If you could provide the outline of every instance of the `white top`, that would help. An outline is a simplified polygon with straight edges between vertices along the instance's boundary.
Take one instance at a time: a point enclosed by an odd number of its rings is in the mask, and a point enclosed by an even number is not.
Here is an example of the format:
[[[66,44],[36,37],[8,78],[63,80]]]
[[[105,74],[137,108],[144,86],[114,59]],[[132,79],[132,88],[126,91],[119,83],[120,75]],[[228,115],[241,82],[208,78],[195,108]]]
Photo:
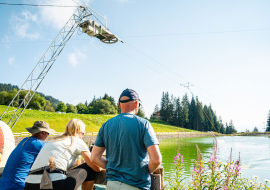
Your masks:
[[[75,162],[79,157],[81,155],[81,151],[89,151],[88,147],[87,146],[84,141],[78,138],[74,137],[74,144],[69,148],[68,148],[71,144],[71,137],[66,138],[68,139],[63,140],[57,139],[60,141],[54,140],[52,140],[45,144],[44,146],[39,153],[35,161],[32,166],[30,171],[43,167],[48,165],[49,159],[52,156],[56,165],[56,168],[61,169],[65,171],[73,166]],[[43,174],[31,174],[33,175],[30,175],[26,178],[25,182],[30,183],[40,183]],[[50,176],[52,181],[60,180],[62,179],[66,179],[66,175],[59,173],[51,173]]]

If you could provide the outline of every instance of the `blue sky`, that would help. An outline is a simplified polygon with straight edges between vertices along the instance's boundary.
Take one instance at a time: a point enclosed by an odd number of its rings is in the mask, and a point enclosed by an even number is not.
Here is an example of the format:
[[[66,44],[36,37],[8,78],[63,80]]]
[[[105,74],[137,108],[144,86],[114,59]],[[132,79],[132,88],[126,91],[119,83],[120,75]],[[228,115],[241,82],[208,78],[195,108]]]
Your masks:
[[[261,131],[270,109],[269,89],[270,77],[269,73],[270,67],[269,61],[270,27],[269,23],[270,17],[270,2],[265,0],[216,1],[212,0],[194,1],[170,1],[102,0],[76,0],[81,4],[85,3],[99,13],[107,18],[109,29],[127,43],[105,44],[84,34],[80,35],[76,32],[65,48],[41,85],[38,91],[56,98],[66,103],[76,104],[80,102],[91,101],[94,96],[98,97],[103,96],[105,92],[117,99],[122,91],[126,88],[132,88],[139,93],[147,116],[149,117],[153,111],[156,104],[160,103],[162,92],[167,91],[180,99],[186,92],[191,99],[191,93],[178,84],[190,82],[194,85],[190,88],[203,104],[211,104],[217,115],[222,117],[224,123],[233,120],[237,131],[252,130],[256,125]],[[25,6],[10,6],[0,5],[0,22],[1,26],[0,35],[0,82],[21,86],[41,57],[74,11],[74,8],[33,7]],[[13,0],[3,0],[0,2],[13,3],[22,3],[68,5],[78,5],[71,0],[40,1],[34,0],[25,1]]]

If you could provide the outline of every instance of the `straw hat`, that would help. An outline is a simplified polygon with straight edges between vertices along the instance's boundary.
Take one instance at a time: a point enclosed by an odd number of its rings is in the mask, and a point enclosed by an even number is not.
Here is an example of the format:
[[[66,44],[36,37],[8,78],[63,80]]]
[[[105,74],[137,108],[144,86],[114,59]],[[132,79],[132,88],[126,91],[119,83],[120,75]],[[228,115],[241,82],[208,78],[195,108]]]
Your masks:
[[[54,130],[49,127],[49,124],[43,121],[36,121],[33,126],[34,127],[26,128],[26,129],[29,133],[34,134],[44,131],[49,133],[50,134],[54,134],[55,132]]]

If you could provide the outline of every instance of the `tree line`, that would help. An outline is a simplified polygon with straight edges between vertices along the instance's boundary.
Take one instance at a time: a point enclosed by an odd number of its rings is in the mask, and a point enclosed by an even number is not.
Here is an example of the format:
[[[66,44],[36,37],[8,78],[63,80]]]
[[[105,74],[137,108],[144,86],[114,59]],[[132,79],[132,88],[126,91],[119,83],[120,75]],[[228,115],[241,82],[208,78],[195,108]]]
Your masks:
[[[157,104],[155,107],[154,112],[151,116],[151,119],[160,119],[172,125],[176,126],[195,130],[200,131],[216,131],[220,133],[227,134],[231,134],[237,132],[235,128],[232,120],[224,125],[221,116],[217,117],[216,112],[214,112],[210,104],[209,106],[205,105],[201,102],[200,103],[197,96],[196,98],[192,97],[190,102],[186,93],[181,99],[172,95],[170,96],[168,92],[163,92],[162,94],[160,106]]]
[[[41,110],[49,111],[54,112],[54,108],[50,101],[45,99],[45,97],[40,97],[42,96],[38,93],[35,93],[28,105],[27,107],[28,109]],[[0,105],[9,105],[9,104],[18,92],[18,91],[15,87],[14,89],[9,91],[10,92],[5,91],[1,91],[0,94]],[[28,91],[20,91],[18,101],[14,101],[14,106],[18,106],[23,102],[21,101],[25,98]],[[34,92],[31,91],[27,99],[26,97],[25,102],[27,102]],[[58,106],[56,105],[55,105],[56,107]]]
[[[59,112],[71,113],[86,114],[117,114],[121,111],[113,97],[108,95],[107,93],[102,97],[98,98],[94,98],[88,105],[87,101],[84,103],[80,103],[76,105],[68,104],[63,103],[56,99],[51,96],[46,96],[42,93],[35,93],[29,104],[28,103],[27,109],[42,110],[42,111]],[[14,85],[8,84],[4,84],[0,83],[0,105],[9,105],[9,104],[18,92],[19,87]],[[14,101],[14,106],[20,105],[21,101],[25,98],[28,91],[21,91],[19,94],[19,101]],[[137,115],[141,117],[145,117],[144,113],[143,108],[140,108]],[[35,92],[30,92],[30,97]],[[30,99],[26,99],[26,103],[27,101]]]
[[[19,89],[20,88],[16,85],[1,83],[0,84],[0,98],[2,101],[0,100],[0,104],[4,105],[8,105],[13,98],[14,97]],[[50,105],[47,105],[47,108],[51,107],[55,110],[60,102],[62,102],[51,96],[44,95],[43,93],[37,92],[35,93],[40,95],[40,97],[44,97],[45,101],[47,101],[46,100],[50,102]],[[11,96],[16,92],[14,96],[11,99],[7,97],[10,92],[10,91],[14,90],[15,88],[17,91],[15,91],[10,94],[12,94]],[[43,110],[41,105],[41,109]],[[47,110],[45,111],[50,111],[48,110]],[[31,108],[30,106],[29,108]],[[34,109],[33,107],[32,109]],[[51,111],[51,108],[50,109]]]
[[[103,97],[96,98],[95,95],[92,101],[88,104],[88,102],[82,103],[77,104],[76,106],[71,104],[65,104],[62,102],[59,104],[56,110],[58,112],[74,113],[83,114],[118,114],[121,112],[120,108],[117,104],[113,97],[108,95],[106,92]],[[145,117],[145,115],[143,109],[144,108],[140,108],[137,115],[141,117]]]

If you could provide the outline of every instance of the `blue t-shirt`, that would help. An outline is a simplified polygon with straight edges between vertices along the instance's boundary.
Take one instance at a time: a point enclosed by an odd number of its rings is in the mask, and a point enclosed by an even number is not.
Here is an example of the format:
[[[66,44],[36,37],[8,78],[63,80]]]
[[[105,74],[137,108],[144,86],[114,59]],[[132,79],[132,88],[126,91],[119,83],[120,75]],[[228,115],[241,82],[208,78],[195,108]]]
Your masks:
[[[38,154],[42,148],[45,144],[45,142],[36,138],[32,136],[23,139],[12,152],[9,157],[6,164],[2,175],[0,179],[0,189],[3,190],[12,190],[14,189],[19,190],[24,189],[26,176],[27,177],[31,167]]]
[[[114,181],[118,181],[137,187],[141,189],[150,189],[151,181],[150,175],[148,169],[149,157],[147,151],[147,147],[157,144],[159,144],[153,129],[150,123],[146,120],[135,115],[127,113],[122,113],[104,123],[100,129],[95,142],[95,146],[102,147],[106,147],[106,158],[108,162],[106,166],[107,174],[107,180]]]

